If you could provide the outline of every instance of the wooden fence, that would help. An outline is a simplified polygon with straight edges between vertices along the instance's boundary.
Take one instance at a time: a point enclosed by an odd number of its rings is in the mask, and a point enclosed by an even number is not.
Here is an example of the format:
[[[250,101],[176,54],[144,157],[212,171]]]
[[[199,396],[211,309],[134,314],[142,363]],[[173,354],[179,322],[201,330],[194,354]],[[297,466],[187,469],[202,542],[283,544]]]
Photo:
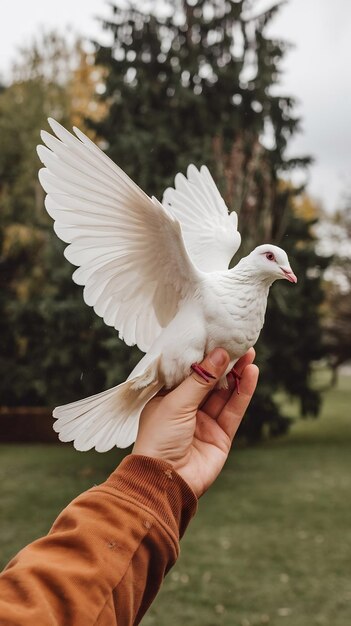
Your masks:
[[[58,438],[52,427],[53,423],[52,413],[51,409],[44,407],[3,407],[0,407],[0,443],[17,442],[58,442]]]

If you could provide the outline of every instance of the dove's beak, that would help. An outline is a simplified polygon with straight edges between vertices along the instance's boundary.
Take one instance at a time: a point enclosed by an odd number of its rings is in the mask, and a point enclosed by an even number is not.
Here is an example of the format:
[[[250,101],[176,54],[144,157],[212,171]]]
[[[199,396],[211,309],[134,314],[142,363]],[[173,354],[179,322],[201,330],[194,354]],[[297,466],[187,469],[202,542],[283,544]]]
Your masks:
[[[287,267],[280,267],[286,279],[293,283],[297,283],[297,278],[296,276],[290,267],[289,266]]]

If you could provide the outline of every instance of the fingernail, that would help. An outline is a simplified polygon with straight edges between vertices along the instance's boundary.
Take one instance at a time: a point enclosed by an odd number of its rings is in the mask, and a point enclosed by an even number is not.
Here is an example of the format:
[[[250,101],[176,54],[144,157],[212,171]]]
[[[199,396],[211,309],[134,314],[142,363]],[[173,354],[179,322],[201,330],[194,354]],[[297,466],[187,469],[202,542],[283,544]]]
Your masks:
[[[210,353],[209,358],[213,365],[217,367],[222,366],[227,362],[228,358],[226,352],[221,348],[216,348]]]

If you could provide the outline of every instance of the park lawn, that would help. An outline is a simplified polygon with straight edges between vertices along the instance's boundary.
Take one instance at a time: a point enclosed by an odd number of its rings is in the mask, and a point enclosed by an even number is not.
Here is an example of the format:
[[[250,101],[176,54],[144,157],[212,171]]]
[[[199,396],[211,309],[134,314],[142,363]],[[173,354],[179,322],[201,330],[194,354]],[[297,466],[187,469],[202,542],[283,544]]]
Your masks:
[[[256,447],[234,449],[223,472],[212,489],[200,500],[198,512],[182,542],[181,558],[169,574],[161,592],[143,621],[143,626],[178,626],[182,622],[195,626],[255,626],[261,624],[295,626],[350,626],[351,619],[351,377],[342,377],[337,389],[327,392],[321,419],[296,422],[288,436]],[[46,532],[60,509],[78,493],[105,478],[121,457],[121,453],[114,451],[104,455],[75,452],[70,446],[18,445],[2,445],[0,449],[1,502],[0,507],[0,559],[3,564],[26,543]],[[288,407],[294,415],[294,405]]]

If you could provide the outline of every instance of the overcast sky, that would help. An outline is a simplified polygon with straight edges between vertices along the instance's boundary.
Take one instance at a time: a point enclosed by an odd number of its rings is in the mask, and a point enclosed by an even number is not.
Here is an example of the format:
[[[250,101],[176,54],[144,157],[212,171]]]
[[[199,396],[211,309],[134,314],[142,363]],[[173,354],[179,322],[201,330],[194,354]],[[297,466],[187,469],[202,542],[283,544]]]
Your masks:
[[[333,210],[339,206],[344,193],[351,190],[351,73],[350,69],[351,53],[351,0],[289,0],[271,26],[271,33],[294,44],[294,49],[290,51],[284,64],[281,91],[297,98],[298,103],[297,113],[303,117],[303,132],[291,143],[290,154],[310,154],[317,160],[310,171],[308,186],[309,192],[323,203],[326,209]],[[0,11],[0,74],[5,78],[18,46],[30,42],[32,37],[42,27],[52,27],[60,29],[69,26],[82,35],[102,40],[103,35],[96,16],[110,15],[109,5],[103,0],[60,0],[56,3],[48,0],[13,0],[9,2],[3,2]],[[272,3],[267,0],[255,0],[253,4],[257,10]]]

